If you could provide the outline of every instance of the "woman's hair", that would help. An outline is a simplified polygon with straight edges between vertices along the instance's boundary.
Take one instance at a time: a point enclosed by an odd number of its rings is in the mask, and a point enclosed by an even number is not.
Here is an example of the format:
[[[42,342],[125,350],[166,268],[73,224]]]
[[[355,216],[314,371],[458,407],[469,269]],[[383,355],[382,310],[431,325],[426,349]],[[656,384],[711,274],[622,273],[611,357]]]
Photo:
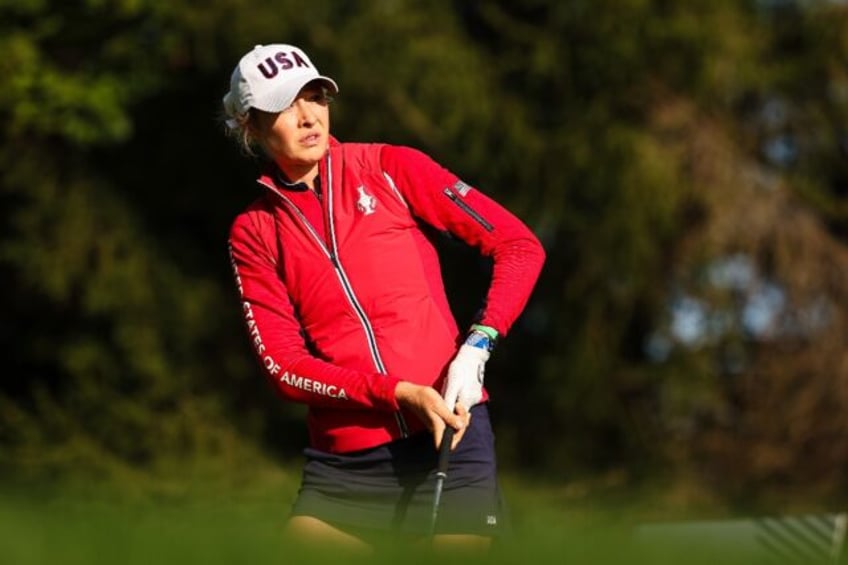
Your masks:
[[[236,141],[242,152],[251,157],[256,157],[258,154],[259,144],[252,133],[255,131],[256,115],[256,109],[250,108],[246,113],[233,116],[229,115],[226,111],[222,111],[220,119],[225,135]]]

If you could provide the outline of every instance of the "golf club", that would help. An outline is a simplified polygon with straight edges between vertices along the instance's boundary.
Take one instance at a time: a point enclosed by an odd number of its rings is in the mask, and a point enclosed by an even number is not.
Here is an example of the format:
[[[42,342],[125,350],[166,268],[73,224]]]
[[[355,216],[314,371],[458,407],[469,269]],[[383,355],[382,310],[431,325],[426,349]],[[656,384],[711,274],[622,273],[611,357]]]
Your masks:
[[[432,514],[430,526],[430,536],[434,536],[436,526],[440,502],[442,491],[447,474],[451,444],[455,432],[454,428],[447,426],[444,431],[440,445],[436,476]]]

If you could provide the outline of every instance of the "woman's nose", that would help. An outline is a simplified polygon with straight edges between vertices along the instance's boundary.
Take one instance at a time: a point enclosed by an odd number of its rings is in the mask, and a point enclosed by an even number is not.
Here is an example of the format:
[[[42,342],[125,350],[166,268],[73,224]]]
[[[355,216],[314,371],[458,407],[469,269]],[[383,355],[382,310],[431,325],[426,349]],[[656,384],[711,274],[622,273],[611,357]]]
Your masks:
[[[315,113],[312,108],[310,104],[305,99],[300,99],[295,102],[295,108],[298,113],[299,121],[301,123],[311,123],[316,121]]]

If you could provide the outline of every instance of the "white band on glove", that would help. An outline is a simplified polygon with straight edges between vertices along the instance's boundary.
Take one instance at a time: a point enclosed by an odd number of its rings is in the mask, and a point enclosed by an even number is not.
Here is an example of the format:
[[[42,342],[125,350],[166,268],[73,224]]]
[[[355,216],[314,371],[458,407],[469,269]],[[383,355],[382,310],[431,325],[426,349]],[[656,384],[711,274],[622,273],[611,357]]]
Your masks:
[[[443,386],[442,394],[450,411],[453,412],[457,403],[461,403],[468,409],[482,401],[485,369],[485,364],[490,355],[488,350],[464,343],[459,349],[448,369],[448,373]]]

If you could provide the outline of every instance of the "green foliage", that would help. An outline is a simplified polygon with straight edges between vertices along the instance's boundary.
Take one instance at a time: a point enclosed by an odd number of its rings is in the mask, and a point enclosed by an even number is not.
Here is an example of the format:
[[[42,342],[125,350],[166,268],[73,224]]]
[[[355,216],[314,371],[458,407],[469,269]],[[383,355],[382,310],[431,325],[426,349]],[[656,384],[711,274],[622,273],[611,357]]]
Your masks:
[[[222,319],[235,323],[235,317],[209,316],[225,300],[219,284],[182,272],[172,259],[166,259],[120,187],[97,171],[104,166],[91,152],[90,145],[114,144],[132,134],[132,105],[164,78],[166,50],[158,54],[137,49],[148,24],[138,22],[155,16],[153,3],[65,3],[59,11],[37,3],[6,8],[13,31],[2,38],[6,52],[1,89],[5,98],[2,163],[2,199],[7,205],[0,255],[9,291],[3,297],[3,309],[15,322],[13,332],[4,332],[8,361],[14,369],[2,388],[3,464],[6,470],[15,469],[37,475],[67,470],[104,475],[131,475],[162,460],[242,450],[221,413],[223,403],[209,382],[226,382],[224,375],[209,376],[211,367],[241,367],[216,356],[215,333],[222,331]]]
[[[0,7],[3,17],[1,47],[6,55],[2,63],[0,84],[4,111],[4,134],[13,137],[30,135],[57,136],[75,144],[121,141],[131,133],[131,119],[128,114],[128,105],[140,95],[150,90],[152,77],[146,74],[141,64],[144,58],[143,52],[127,46],[137,43],[142,33],[115,34],[112,29],[121,29],[130,24],[140,11],[139,2],[126,2],[107,7],[103,2],[88,2],[83,5],[73,2],[62,3],[60,10],[39,1]],[[97,18],[108,19],[110,26],[106,36],[89,22]]]
[[[212,393],[199,387],[207,369],[196,360],[216,328],[205,313],[220,299],[218,290],[205,281],[189,279],[171,266],[162,264],[152,243],[145,237],[124,203],[114,197],[89,173],[67,172],[68,182],[61,182],[58,171],[20,159],[3,170],[29,173],[25,175],[39,182],[18,187],[12,175],[4,175],[4,186],[19,188],[17,214],[13,217],[12,234],[0,247],[0,256],[6,265],[14,265],[15,302],[7,302],[7,312],[29,320],[16,328],[17,351],[8,352],[24,371],[8,384],[8,391],[30,390],[20,398],[32,409],[28,417],[18,413],[14,421],[5,421],[11,441],[3,458],[10,464],[20,449],[28,453],[83,440],[108,458],[143,464],[162,454],[179,455],[201,448],[206,422],[218,412]]]
[[[59,561],[70,564],[129,563],[182,563],[201,560],[209,564],[245,561],[261,564],[285,561],[310,564],[352,563],[469,564],[564,563],[624,563],[661,565],[665,563],[768,563],[771,556],[765,549],[758,553],[740,548],[732,540],[701,539],[687,540],[668,535],[653,539],[639,536],[639,522],[630,520],[629,509],[619,508],[616,513],[602,511],[562,512],[525,485],[514,488],[512,499],[519,508],[532,508],[532,514],[516,520],[514,531],[495,543],[490,552],[464,551],[454,545],[444,548],[435,547],[426,539],[400,539],[389,537],[379,543],[373,553],[361,553],[345,547],[286,539],[282,534],[282,522],[278,499],[294,494],[294,485],[275,479],[261,483],[261,489],[242,486],[202,488],[177,499],[110,497],[101,490],[97,497],[85,497],[73,491],[30,491],[0,494],[0,530],[7,534],[0,540],[0,549],[11,562],[26,565]]]

